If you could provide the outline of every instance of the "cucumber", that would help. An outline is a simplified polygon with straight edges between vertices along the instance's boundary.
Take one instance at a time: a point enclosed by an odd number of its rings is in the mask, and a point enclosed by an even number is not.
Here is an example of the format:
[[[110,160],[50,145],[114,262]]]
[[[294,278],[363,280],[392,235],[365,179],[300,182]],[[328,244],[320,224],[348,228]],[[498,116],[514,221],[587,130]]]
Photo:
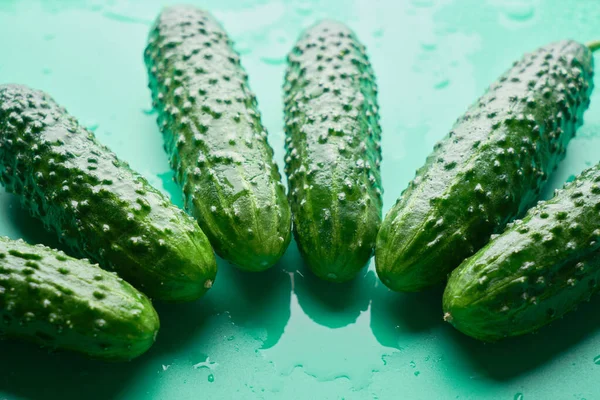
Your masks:
[[[0,334],[9,337],[28,340],[46,347],[75,351],[91,357],[116,361],[132,359],[146,352],[154,343],[159,327],[159,318],[148,298],[113,273],[102,270],[99,266],[90,264],[87,260],[78,260],[67,256],[63,253],[41,245],[33,246],[20,240],[16,241],[0,236]]]
[[[278,168],[273,159],[273,151],[267,141],[267,133],[262,123],[255,96],[249,89],[247,77],[225,31],[209,13],[190,6],[173,6],[165,9],[158,17],[150,33],[145,54],[154,106],[158,113],[158,121],[177,181],[183,190],[185,207],[195,217],[212,244],[217,254],[244,270],[257,271],[267,269],[276,263],[284,253],[291,239],[291,214]]]
[[[198,299],[213,284],[216,272],[216,261],[208,240],[191,217],[171,203],[166,197],[96,140],[92,133],[84,128],[49,96],[43,92],[17,85],[1,85],[0,90],[0,180],[8,192],[18,194],[23,205],[50,230],[56,232],[61,240],[71,248],[74,254],[94,260],[104,268],[111,269],[149,296],[160,300],[177,302]]]
[[[465,334],[484,341],[494,341],[509,336],[515,336],[534,331],[560,317],[597,292],[600,272],[600,164],[585,171],[547,202],[541,201],[522,219],[510,224],[502,234],[494,238],[481,250],[461,264],[451,275],[443,297],[444,318]]]
[[[491,234],[498,233],[514,218],[522,215],[535,203],[549,175],[564,157],[567,145],[582,121],[593,86],[593,61],[590,49],[574,41],[560,41],[540,48],[519,60],[458,120],[449,134],[435,146],[431,155],[385,218],[378,236],[376,250],[376,270],[383,283],[395,291],[419,291],[442,282],[452,270],[486,243]]]
[[[285,95],[286,165],[295,236],[300,252],[309,268],[320,278],[340,283],[353,278],[372,256],[378,230],[381,222],[382,196],[380,171],[381,153],[380,139],[381,133],[376,95],[377,91],[374,75],[363,46],[348,27],[333,21],[323,21],[305,31],[289,55],[284,87]]]

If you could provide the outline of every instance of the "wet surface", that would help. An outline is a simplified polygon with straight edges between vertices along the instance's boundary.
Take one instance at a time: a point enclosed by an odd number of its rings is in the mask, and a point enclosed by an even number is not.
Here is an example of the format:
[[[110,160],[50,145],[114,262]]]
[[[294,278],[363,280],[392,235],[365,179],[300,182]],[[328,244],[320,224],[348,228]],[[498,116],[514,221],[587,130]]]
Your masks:
[[[87,391],[90,398],[141,399],[249,398],[390,399],[498,399],[596,398],[600,367],[598,298],[538,334],[494,344],[482,344],[460,334],[441,320],[441,288],[418,294],[393,294],[378,281],[371,264],[356,280],[339,286],[317,280],[302,264],[294,242],[274,269],[257,275],[241,272],[221,260],[215,286],[203,300],[185,305],[157,305],[162,327],[156,345],[143,357],[126,364],[106,364],[63,353],[53,354],[25,343],[0,341],[0,399],[78,399]],[[384,211],[388,210],[431,150],[468,106],[523,53],[554,40],[569,38],[585,42],[600,38],[600,4],[594,1],[567,2],[556,0],[450,0],[260,1],[187,1],[211,10],[234,39],[259,103],[279,167],[283,168],[283,78],[286,56],[302,29],[326,16],[350,24],[366,47],[378,80],[383,134],[383,161]],[[0,83],[22,83],[47,91],[153,185],[171,195],[176,205],[182,204],[152,111],[143,54],[149,27],[164,1],[30,1],[4,0],[0,2]],[[546,190],[546,198],[567,179],[600,160],[600,90],[595,91],[582,126]],[[15,198],[0,189],[0,234],[57,247],[57,241],[21,208]]]

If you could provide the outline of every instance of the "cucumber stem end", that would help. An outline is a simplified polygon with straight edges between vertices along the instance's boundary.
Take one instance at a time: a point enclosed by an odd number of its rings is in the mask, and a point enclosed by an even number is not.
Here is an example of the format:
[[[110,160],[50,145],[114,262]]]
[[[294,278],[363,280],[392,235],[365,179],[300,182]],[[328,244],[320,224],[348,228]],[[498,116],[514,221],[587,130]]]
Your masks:
[[[448,312],[444,313],[444,314],[443,318],[445,322],[449,322],[451,323],[453,319],[451,314]]]
[[[588,43],[587,42],[587,47],[593,52],[600,49],[600,40],[595,40],[597,41],[592,41]]]

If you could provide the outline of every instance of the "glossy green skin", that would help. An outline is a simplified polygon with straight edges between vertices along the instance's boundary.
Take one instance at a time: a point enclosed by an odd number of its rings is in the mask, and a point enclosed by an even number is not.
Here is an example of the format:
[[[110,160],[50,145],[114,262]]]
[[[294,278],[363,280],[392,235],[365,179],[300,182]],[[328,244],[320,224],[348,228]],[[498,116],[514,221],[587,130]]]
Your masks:
[[[47,347],[75,351],[96,358],[118,361],[132,359],[146,352],[153,344],[159,329],[159,318],[148,298],[113,273],[102,270],[99,266],[90,264],[87,260],[78,260],[67,256],[63,253],[40,245],[32,246],[20,240],[16,241],[0,237],[0,335],[28,340]]]
[[[208,240],[191,217],[170,203],[169,199],[117,158],[110,150],[98,143],[94,136],[43,92],[16,85],[2,85],[0,89],[0,180],[8,191],[19,195],[24,205],[79,256],[93,259],[105,268],[114,270],[122,277],[151,297],[161,300],[177,302],[197,299],[211,287],[216,275],[216,261]]]
[[[267,141],[267,133],[261,122],[256,99],[249,88],[246,75],[226,33],[214,18],[206,12],[190,6],[173,6],[162,11],[150,33],[145,53],[154,105],[158,112],[158,121],[177,181],[183,189],[186,209],[196,218],[218,254],[244,270],[259,271],[273,266],[284,253],[291,239],[291,214],[277,166],[273,160],[273,151]]]
[[[494,238],[482,249],[463,263],[452,273],[444,294],[443,303],[445,319],[467,335],[486,341],[493,341],[509,336],[516,336],[534,331],[571,310],[598,290],[597,284],[600,277],[600,165],[583,172],[575,181],[568,184],[547,202],[540,201],[523,219],[510,224],[502,234]]]
[[[378,275],[387,286],[396,291],[418,291],[442,282],[452,270],[486,243],[491,234],[500,232],[508,222],[524,213],[537,199],[541,189],[550,174],[564,157],[568,143],[583,120],[583,113],[588,106],[593,84],[593,58],[588,48],[574,41],[560,41],[546,46],[526,55],[501,77],[456,123],[447,137],[436,145],[434,151],[384,220],[378,237],[376,251],[376,267]]]
[[[380,172],[381,152],[380,142],[381,134],[376,96],[377,92],[374,75],[363,46],[349,28],[337,22],[323,21],[306,31],[289,54],[285,85],[286,172],[288,176],[290,201],[293,215],[295,237],[302,255],[309,268],[320,278],[341,283],[353,278],[372,256],[377,234],[381,221],[382,197]]]

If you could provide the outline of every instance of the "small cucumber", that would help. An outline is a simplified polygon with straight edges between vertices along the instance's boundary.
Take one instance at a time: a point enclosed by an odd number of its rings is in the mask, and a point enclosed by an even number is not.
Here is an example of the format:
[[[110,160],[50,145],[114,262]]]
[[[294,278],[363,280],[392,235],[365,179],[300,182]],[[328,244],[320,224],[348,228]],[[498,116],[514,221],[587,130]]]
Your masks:
[[[524,218],[511,223],[503,233],[489,242],[485,247],[461,264],[451,275],[443,297],[444,318],[465,334],[484,341],[493,341],[509,336],[521,335],[535,330],[562,316],[597,291],[600,278],[600,164],[585,171],[547,202],[542,201],[528,212]]]
[[[456,123],[447,137],[437,144],[424,165],[385,218],[378,236],[376,251],[376,270],[383,283],[395,291],[418,291],[442,282],[452,270],[486,243],[491,234],[498,233],[515,217],[520,216],[537,201],[539,194],[549,175],[564,157],[567,146],[581,122],[593,87],[593,58],[589,48],[574,41],[562,41],[547,45],[527,54],[500,78]]]
[[[303,34],[288,57],[289,64],[284,85],[285,96],[286,164],[289,186],[289,194],[294,221],[294,233],[300,251],[309,268],[321,279],[342,282],[353,278],[372,256],[377,234],[381,221],[382,197],[380,173],[381,151],[380,143],[381,133],[376,95],[377,91],[374,75],[363,46],[348,27],[334,21],[323,21],[309,29]]]
[[[170,203],[169,199],[117,158],[110,150],[98,143],[93,134],[84,128],[49,96],[42,92],[18,85],[1,85],[0,90],[0,180],[8,191],[19,195],[24,205],[79,256],[95,260],[103,267],[114,270],[122,277],[151,297],[166,301],[185,301],[197,299],[211,287],[216,275],[216,261],[208,240],[191,217]]]
[[[107,272],[85,260],[78,260],[67,256],[63,253],[40,245],[32,246],[20,240],[15,241],[0,236],[0,335],[28,340],[47,347],[70,350],[96,358],[118,361],[132,359],[146,352],[154,343],[159,327],[159,318],[148,298],[113,273]]]
[[[190,6],[173,6],[165,9],[159,16],[150,33],[145,54],[154,106],[158,112],[158,123],[165,140],[165,149],[169,153],[176,180],[183,189],[185,207],[198,221],[218,255],[245,270],[258,271],[266,269],[275,264],[284,253],[291,239],[291,213],[277,166],[273,160],[273,151],[267,141],[267,134],[261,120],[255,96],[249,89],[247,77],[225,31],[209,13]]]

